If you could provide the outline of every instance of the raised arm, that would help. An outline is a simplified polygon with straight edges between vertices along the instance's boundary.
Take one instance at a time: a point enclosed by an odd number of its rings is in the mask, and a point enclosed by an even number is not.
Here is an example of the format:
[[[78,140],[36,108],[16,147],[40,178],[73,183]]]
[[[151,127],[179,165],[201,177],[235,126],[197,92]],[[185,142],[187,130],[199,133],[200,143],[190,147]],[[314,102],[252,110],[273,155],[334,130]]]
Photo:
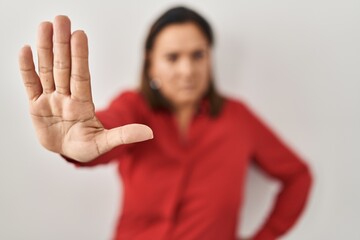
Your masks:
[[[38,60],[38,69],[36,73],[30,46],[24,46],[21,50],[19,56],[19,65],[22,77],[28,96],[30,113],[39,141],[46,149],[63,155],[80,162],[89,162],[119,145],[146,140],[152,138],[152,132],[150,128],[144,125],[136,124],[131,124],[107,130],[103,126],[95,115],[94,106],[91,94],[89,65],[88,64],[88,44],[86,34],[82,31],[71,32],[71,24],[69,18],[65,16],[56,16],[53,23],[45,21],[39,25],[37,46]]]

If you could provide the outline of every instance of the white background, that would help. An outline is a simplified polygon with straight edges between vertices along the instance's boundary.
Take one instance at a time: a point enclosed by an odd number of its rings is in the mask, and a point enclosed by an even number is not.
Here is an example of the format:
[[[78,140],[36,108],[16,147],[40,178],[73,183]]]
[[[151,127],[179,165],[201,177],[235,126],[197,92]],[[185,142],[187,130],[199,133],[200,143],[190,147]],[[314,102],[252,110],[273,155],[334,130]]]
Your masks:
[[[309,204],[298,223],[283,239],[294,240],[313,239],[317,240],[360,239],[359,225],[360,221],[360,155],[358,150],[360,146],[360,4],[359,0],[325,1],[318,0],[294,1],[290,0],[214,1],[200,0],[188,5],[203,14],[212,24],[216,32],[215,67],[217,83],[222,92],[243,99],[291,146],[311,165],[315,180]],[[144,37],[150,24],[162,11],[180,2],[154,0],[122,1],[90,1],[0,0],[0,107],[1,112],[0,159],[0,239],[13,240],[18,239],[41,240],[85,239],[90,240],[109,239],[121,204],[122,188],[113,165],[86,170],[76,169],[55,154],[45,151],[37,141],[28,115],[27,100],[17,67],[17,53],[23,44],[35,46],[37,26],[42,20],[52,20],[56,14],[70,15],[74,29],[83,28],[89,36],[93,92],[95,103],[98,108],[104,107],[115,94],[138,83]],[[255,231],[271,206],[278,185],[255,169],[251,169],[248,177],[246,203],[241,216],[243,222],[238,234],[249,235]]]

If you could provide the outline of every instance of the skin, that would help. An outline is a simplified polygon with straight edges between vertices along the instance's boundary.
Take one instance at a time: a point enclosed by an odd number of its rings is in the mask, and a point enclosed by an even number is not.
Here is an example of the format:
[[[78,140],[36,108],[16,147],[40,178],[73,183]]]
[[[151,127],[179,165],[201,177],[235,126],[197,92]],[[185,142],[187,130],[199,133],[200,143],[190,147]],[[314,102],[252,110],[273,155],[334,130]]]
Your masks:
[[[95,116],[95,110],[91,94],[89,65],[88,64],[88,43],[86,34],[82,31],[71,32],[71,24],[69,18],[65,16],[56,16],[53,23],[45,21],[39,25],[37,41],[38,65],[38,71],[35,70],[31,48],[27,45],[21,49],[19,55],[19,65],[24,85],[28,95],[30,113],[39,141],[46,149],[64,155],[80,162],[88,162],[119,145],[151,139],[153,134],[150,128],[144,125],[136,124],[127,125],[112,129],[106,130]]]
[[[208,41],[199,28],[193,23],[182,23],[180,24],[173,24],[166,27],[159,33],[155,40],[154,46],[150,54],[150,67],[149,72],[151,77],[159,87],[161,93],[175,107],[175,117],[179,126],[180,131],[184,136],[193,115],[197,108],[199,102],[207,91],[210,82],[211,62],[211,50]]]

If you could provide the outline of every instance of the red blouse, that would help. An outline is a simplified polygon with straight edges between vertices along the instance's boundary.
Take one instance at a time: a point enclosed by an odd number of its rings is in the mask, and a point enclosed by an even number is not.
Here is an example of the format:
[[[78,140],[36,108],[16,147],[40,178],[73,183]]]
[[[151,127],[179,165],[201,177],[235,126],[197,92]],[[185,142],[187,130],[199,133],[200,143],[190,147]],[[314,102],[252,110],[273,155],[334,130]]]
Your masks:
[[[118,160],[118,170],[123,180],[124,192],[123,210],[119,217],[114,239],[121,240],[236,240],[238,214],[243,202],[243,194],[247,171],[250,163],[255,163],[269,175],[281,181],[282,186],[270,215],[258,233],[254,236],[253,240],[267,240],[276,239],[287,231],[299,217],[305,205],[310,190],[311,178],[308,166],[287,146],[241,101],[227,98],[220,115],[216,118],[210,117],[204,104],[193,118],[186,136],[180,136],[173,115],[167,111],[152,111],[139,93],[130,91],[122,94],[113,101],[108,108],[96,114],[106,129],[132,123],[141,123],[150,126],[155,134],[153,140],[121,146],[86,164],[76,163],[77,166],[93,166]]]

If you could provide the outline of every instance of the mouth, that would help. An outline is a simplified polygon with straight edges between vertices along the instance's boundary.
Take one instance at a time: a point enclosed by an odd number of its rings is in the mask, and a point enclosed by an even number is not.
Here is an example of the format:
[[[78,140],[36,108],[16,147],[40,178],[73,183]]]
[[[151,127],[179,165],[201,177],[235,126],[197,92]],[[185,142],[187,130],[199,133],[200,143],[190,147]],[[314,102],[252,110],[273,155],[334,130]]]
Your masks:
[[[194,85],[187,85],[179,87],[179,91],[192,91],[196,89],[196,86]]]

